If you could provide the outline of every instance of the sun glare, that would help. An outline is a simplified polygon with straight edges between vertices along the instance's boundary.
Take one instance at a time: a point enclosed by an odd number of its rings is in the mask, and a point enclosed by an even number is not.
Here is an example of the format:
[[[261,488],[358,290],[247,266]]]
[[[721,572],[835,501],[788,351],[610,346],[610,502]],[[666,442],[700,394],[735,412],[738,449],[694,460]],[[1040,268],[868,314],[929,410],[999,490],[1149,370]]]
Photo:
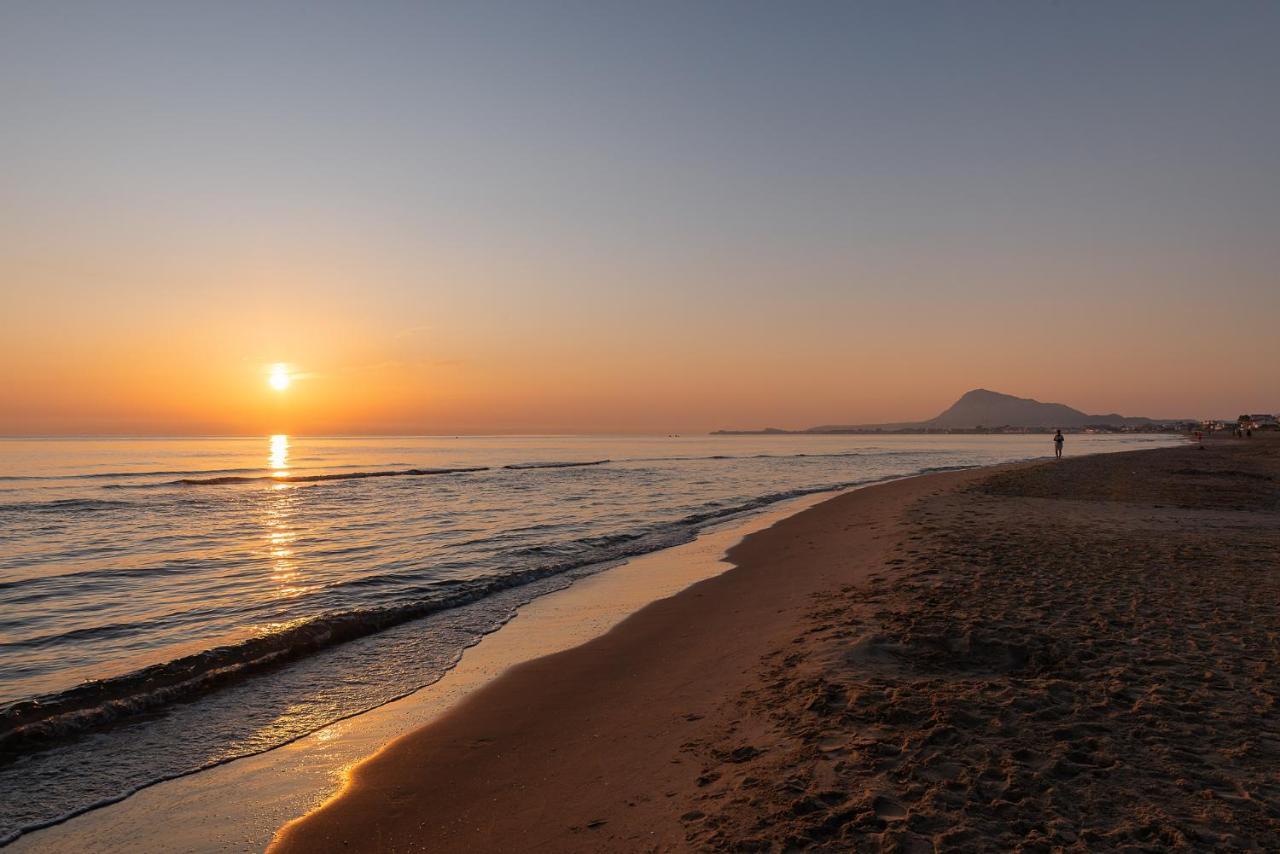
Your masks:
[[[289,437],[284,434],[277,434],[269,437],[269,453],[268,464],[273,470],[273,475],[278,476],[287,475],[289,447]]]
[[[291,378],[288,370],[288,366],[284,363],[277,363],[271,366],[268,381],[269,385],[276,391],[282,391],[288,388],[291,383]]]

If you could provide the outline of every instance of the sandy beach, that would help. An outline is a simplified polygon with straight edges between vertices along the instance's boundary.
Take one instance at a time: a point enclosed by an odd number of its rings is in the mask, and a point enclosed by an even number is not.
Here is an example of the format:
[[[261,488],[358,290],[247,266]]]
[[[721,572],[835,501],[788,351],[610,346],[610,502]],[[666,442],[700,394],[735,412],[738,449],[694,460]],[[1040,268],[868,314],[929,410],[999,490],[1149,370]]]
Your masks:
[[[1280,850],[1280,360],[1273,357],[1280,306],[1280,3],[568,3],[256,4],[6,2],[0,10],[0,276],[0,812],[0,854],[245,854],[249,852],[1052,851]]]
[[[1280,725],[1275,678],[1280,659],[1277,565],[1280,559],[1280,442],[1257,439],[1094,457],[910,479],[839,496],[749,537],[729,554],[736,568],[645,608],[592,643],[514,668],[436,722],[394,742],[354,770],[341,795],[279,833],[274,851],[789,849],[871,850],[1243,848],[1273,849],[1280,844]]]

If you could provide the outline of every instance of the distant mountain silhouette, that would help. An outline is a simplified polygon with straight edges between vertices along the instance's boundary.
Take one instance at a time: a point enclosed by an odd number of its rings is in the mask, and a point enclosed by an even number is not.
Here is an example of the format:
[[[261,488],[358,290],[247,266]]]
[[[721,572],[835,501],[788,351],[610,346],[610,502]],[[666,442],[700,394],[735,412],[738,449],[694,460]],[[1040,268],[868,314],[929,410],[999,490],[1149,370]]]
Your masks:
[[[1044,403],[1028,398],[1021,398],[984,389],[976,389],[966,393],[953,405],[934,419],[924,422],[925,426],[949,427],[1001,426],[1078,428],[1089,425],[1132,426],[1152,423],[1151,419],[1128,417],[1117,414],[1091,415],[1060,403]]]
[[[1117,414],[1091,415],[1060,403],[1044,403],[1028,398],[1021,398],[985,389],[975,389],[966,393],[954,404],[935,418],[926,421],[873,425],[825,425],[812,428],[804,432],[820,433],[856,431],[871,429],[901,430],[906,429],[968,429],[980,427],[1054,428],[1078,428],[1088,426],[1137,426],[1155,423],[1152,419],[1124,416]]]
[[[975,389],[966,393],[949,408],[934,418],[927,421],[852,425],[823,425],[801,430],[788,430],[770,427],[760,430],[717,430],[715,434],[818,434],[841,433],[953,431],[999,431],[1003,428],[1016,432],[1023,430],[1076,429],[1087,427],[1138,428],[1152,426],[1159,430],[1188,419],[1167,419],[1160,421],[1148,418],[1123,416],[1115,413],[1092,415],[1059,403],[1046,403],[983,389]]]
[[[1091,415],[1061,403],[1042,403],[1027,397],[1017,397],[976,387],[972,392],[966,392],[942,414],[927,421],[901,421],[895,424],[825,424],[804,430],[780,430],[773,428],[762,430],[745,430],[746,433],[865,433],[869,430],[971,430],[977,428],[1077,429],[1086,426],[1138,426],[1156,424],[1156,420],[1120,415]],[[719,433],[740,433],[744,430],[719,430]]]

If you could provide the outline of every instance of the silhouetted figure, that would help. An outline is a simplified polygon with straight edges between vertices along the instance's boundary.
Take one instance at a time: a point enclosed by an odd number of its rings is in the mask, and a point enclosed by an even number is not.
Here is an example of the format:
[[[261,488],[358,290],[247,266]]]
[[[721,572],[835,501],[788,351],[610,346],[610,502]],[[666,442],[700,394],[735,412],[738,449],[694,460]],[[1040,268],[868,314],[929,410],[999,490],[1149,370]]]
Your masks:
[[[1060,459],[1063,453],[1063,448],[1065,439],[1060,429],[1055,432],[1053,439],[1055,450],[1055,458]]]

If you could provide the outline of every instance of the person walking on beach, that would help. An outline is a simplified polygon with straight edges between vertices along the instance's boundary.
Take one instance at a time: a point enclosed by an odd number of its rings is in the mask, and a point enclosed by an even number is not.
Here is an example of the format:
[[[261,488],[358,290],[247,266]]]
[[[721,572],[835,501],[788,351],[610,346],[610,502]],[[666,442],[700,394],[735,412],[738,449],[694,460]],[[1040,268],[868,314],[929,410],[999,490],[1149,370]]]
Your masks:
[[[1055,458],[1062,459],[1064,440],[1065,442],[1064,436],[1059,428],[1055,433],[1053,440],[1055,447]]]

